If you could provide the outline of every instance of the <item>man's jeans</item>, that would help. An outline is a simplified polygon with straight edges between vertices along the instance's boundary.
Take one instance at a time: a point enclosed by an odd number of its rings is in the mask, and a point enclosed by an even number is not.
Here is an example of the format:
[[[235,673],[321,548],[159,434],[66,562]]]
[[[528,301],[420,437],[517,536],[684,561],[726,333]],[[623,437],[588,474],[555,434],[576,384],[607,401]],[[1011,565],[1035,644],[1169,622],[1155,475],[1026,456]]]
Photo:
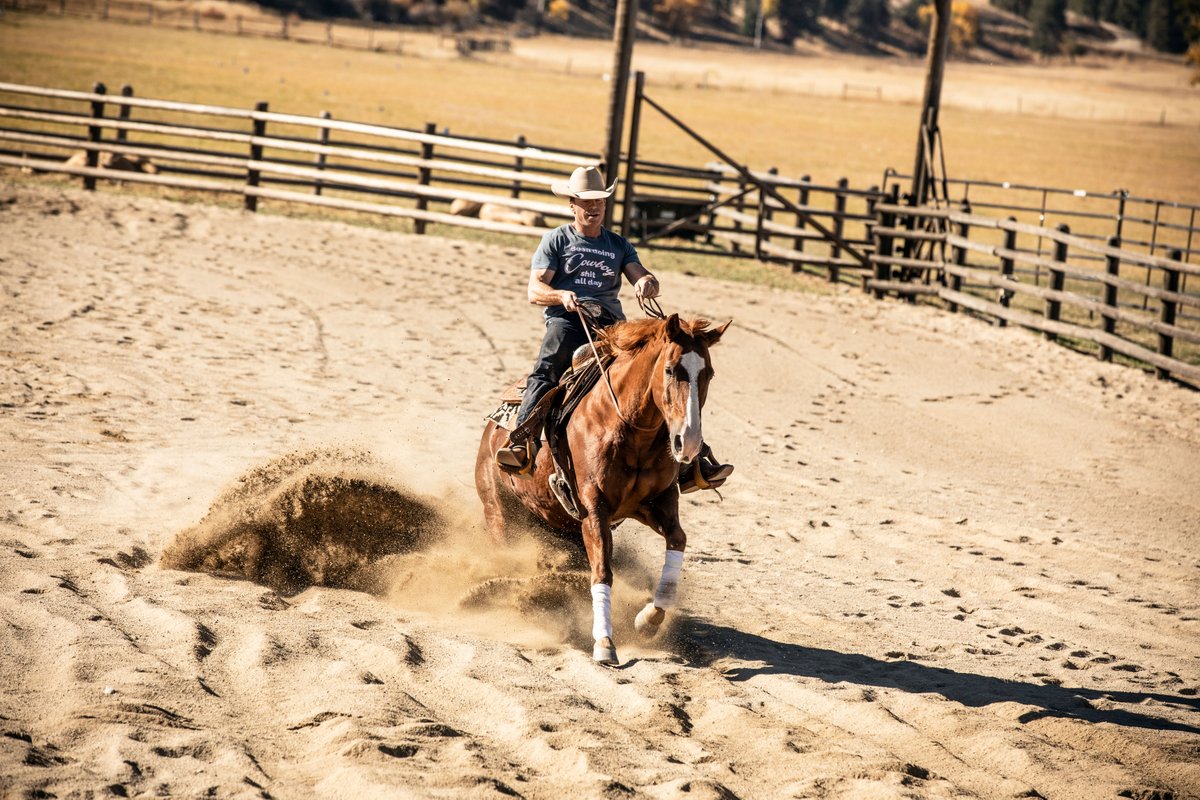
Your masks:
[[[528,378],[522,402],[514,426],[524,422],[529,416],[538,401],[557,384],[570,365],[574,351],[589,341],[582,322],[576,313],[569,316],[547,318],[546,331],[538,358]],[[612,320],[597,323],[599,328]]]

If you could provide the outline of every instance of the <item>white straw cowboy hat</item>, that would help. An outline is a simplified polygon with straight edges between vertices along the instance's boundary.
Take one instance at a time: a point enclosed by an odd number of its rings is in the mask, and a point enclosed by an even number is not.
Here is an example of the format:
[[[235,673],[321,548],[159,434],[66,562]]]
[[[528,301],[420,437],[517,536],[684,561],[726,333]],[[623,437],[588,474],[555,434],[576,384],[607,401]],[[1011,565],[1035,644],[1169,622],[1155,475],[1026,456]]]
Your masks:
[[[567,182],[554,182],[551,187],[554,194],[560,197],[586,200],[611,197],[619,180],[614,179],[612,185],[605,189],[603,178],[596,166],[587,166],[575,169]]]

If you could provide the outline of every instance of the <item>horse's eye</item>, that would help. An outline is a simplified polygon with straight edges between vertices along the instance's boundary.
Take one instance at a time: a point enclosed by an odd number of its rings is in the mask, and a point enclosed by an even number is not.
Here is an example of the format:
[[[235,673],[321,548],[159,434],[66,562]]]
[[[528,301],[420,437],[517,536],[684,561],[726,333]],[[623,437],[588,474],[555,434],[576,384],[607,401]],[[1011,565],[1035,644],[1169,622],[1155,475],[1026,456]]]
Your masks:
[[[667,378],[675,378],[676,368],[672,365],[667,365],[664,370],[664,373]]]

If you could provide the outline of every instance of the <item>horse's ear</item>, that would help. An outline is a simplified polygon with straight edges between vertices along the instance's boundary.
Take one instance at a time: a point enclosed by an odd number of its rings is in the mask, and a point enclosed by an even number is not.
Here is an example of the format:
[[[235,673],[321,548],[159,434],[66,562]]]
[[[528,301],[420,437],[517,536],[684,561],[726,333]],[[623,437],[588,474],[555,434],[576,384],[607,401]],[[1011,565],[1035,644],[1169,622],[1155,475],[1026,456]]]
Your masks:
[[[702,335],[706,344],[710,347],[718,342],[726,330],[732,323],[732,318],[716,329],[703,332]]]
[[[679,317],[677,313],[672,313],[666,320],[665,333],[668,340],[678,340],[682,332]]]

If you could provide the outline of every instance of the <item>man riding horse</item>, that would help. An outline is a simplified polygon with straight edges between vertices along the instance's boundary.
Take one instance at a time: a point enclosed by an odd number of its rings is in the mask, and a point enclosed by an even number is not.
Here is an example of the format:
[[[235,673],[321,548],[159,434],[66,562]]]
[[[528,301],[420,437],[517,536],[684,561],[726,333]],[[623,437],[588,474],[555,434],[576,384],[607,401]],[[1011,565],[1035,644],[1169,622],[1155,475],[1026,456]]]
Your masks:
[[[556,386],[571,363],[575,350],[589,341],[581,311],[593,315],[592,326],[602,328],[624,319],[619,293],[623,275],[633,283],[638,299],[652,300],[660,293],[657,279],[641,264],[635,248],[625,238],[603,227],[607,199],[613,194],[617,181],[607,188],[596,166],[578,167],[567,182],[552,183],[553,193],[568,200],[575,220],[546,233],[533,256],[528,286],[529,303],[543,306],[546,330],[539,355],[528,378],[518,414],[511,429],[519,429],[543,397]],[[682,493],[721,486],[733,471],[733,466],[719,463],[705,444],[699,459],[699,472],[689,465],[680,471],[679,488]],[[536,432],[515,443],[512,438],[496,454],[496,463],[504,472],[527,477],[537,452],[539,437]]]

